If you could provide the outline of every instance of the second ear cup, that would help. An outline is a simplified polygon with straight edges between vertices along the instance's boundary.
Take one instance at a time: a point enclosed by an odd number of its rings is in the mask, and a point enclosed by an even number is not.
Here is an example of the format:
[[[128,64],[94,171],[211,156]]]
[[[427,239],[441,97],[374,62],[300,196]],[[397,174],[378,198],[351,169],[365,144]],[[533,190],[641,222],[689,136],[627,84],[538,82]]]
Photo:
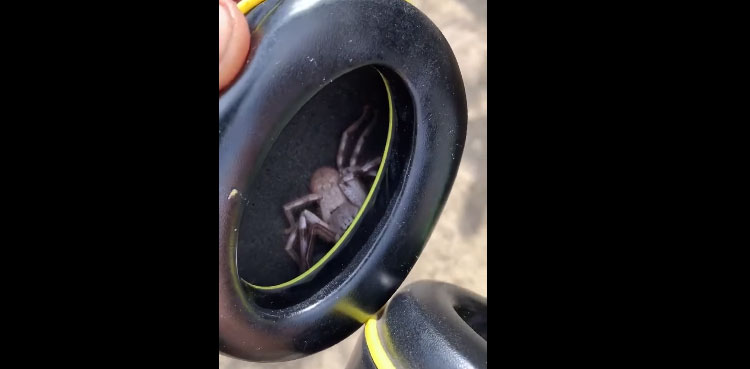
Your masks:
[[[350,360],[347,369],[382,368],[449,368],[487,368],[487,302],[485,298],[463,288],[446,283],[433,281],[419,281],[407,286],[393,297],[381,318],[367,322],[364,334]]]

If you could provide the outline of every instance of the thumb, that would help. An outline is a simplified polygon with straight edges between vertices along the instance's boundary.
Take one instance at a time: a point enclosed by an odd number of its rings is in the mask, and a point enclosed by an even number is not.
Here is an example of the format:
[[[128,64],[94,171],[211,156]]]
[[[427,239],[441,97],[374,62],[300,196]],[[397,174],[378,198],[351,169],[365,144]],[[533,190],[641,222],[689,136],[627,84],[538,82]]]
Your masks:
[[[245,63],[250,43],[250,34],[249,27],[244,16],[233,1],[229,0],[219,0],[219,91],[226,87],[229,83],[233,81],[237,74]]]

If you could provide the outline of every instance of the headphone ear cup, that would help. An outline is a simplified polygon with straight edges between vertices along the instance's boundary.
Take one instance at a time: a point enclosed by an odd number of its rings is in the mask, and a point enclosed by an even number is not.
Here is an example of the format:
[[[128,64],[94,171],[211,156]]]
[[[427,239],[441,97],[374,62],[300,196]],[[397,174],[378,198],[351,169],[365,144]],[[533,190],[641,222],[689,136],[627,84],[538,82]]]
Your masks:
[[[272,139],[273,143],[246,193],[246,205],[238,232],[238,270],[240,277],[252,287],[256,303],[265,308],[278,308],[301,303],[343,270],[368,243],[394,194],[386,190],[394,185],[380,186],[396,178],[383,174],[390,170],[404,170],[390,167],[391,133],[396,122],[389,117],[391,108],[385,81],[376,68],[364,67],[341,76],[320,91],[294,116],[277,137]],[[359,148],[360,161],[376,161],[375,176],[357,174],[357,179],[342,183],[337,178],[333,184],[342,192],[329,199],[323,199],[299,206],[291,213],[295,222],[304,209],[327,223],[339,237],[332,241],[315,236],[310,259],[310,268],[300,273],[298,265],[284,248],[293,236],[285,232],[291,225],[282,206],[312,195],[312,178],[317,175],[328,177],[340,175],[336,169],[344,132],[352,127],[356,128],[347,137],[348,147],[344,148],[344,165],[348,166],[363,131],[369,126],[367,138]],[[350,197],[361,200],[355,212],[343,212],[339,210]],[[292,244],[294,252],[298,252],[299,236]]]
[[[408,286],[394,296],[380,319],[368,321],[363,335],[349,361],[347,369],[386,368],[465,368],[480,369],[487,368],[487,302],[485,298],[465,289],[447,283],[432,281],[419,281]]]
[[[453,52],[432,22],[405,1],[352,0],[268,0],[246,15],[253,33],[249,63],[219,99],[219,351],[249,361],[288,361],[312,354],[339,343],[378,313],[400,286],[421,253],[445,203],[458,170],[466,135],[467,113],[463,82]],[[361,112],[363,105],[375,99],[378,110],[388,121],[388,133],[379,132],[387,143],[370,198],[340,242],[322,255],[313,255],[311,269],[298,276],[293,263],[284,250],[282,232],[286,225],[280,206],[310,191],[304,181],[293,182],[323,164],[311,162],[326,155],[334,163],[340,130]],[[261,186],[266,196],[256,191],[269,167],[276,167],[279,178]],[[278,217],[279,226],[263,225],[263,216]],[[361,83],[339,84],[349,79],[363,78]],[[290,134],[299,122],[300,135]],[[319,110],[305,110],[317,101]],[[300,186],[299,193],[285,186]],[[319,121],[332,126],[314,126]],[[258,206],[265,197],[268,206]],[[275,154],[288,160],[273,159]],[[333,97],[318,99],[330,93]]]

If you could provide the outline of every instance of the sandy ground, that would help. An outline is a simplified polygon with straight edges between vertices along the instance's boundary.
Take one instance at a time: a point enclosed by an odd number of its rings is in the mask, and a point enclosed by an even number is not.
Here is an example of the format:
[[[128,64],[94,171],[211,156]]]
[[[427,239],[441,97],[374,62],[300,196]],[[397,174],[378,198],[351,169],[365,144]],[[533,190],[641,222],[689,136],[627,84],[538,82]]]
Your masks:
[[[487,160],[487,121],[486,117],[487,105],[486,77],[487,73],[487,31],[486,0],[412,0],[411,2],[427,15],[441,30],[451,45],[460,65],[466,87],[469,112],[469,125],[465,151],[458,175],[445,209],[423,253],[404,284],[421,279],[432,279],[453,283],[486,296],[487,292]],[[267,364],[249,363],[219,355],[219,369],[226,369],[282,369],[344,368],[352,352],[360,331],[330,349],[305,358],[285,363]]]

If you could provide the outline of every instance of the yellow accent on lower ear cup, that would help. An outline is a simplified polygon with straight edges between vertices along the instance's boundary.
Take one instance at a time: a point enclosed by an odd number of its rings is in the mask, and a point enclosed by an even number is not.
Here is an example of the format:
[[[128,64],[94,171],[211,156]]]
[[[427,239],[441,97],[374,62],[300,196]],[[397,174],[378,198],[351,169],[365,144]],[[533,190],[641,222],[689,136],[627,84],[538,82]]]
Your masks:
[[[372,359],[378,369],[395,369],[395,367],[388,356],[378,334],[377,327],[377,322],[374,318],[367,321],[365,328],[365,340]]]

